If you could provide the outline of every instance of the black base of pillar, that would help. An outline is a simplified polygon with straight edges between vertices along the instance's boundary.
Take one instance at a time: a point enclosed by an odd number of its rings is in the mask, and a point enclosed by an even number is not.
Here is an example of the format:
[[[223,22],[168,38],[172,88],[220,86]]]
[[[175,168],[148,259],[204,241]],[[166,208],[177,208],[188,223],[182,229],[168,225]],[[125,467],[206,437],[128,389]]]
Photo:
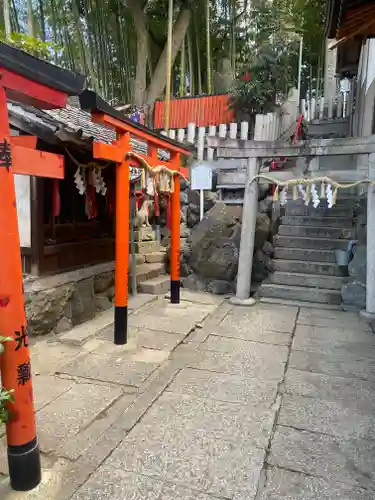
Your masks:
[[[114,345],[123,345],[127,344],[127,337],[128,315],[128,306],[115,306],[114,334]]]
[[[170,288],[171,293],[170,298],[172,304],[176,304],[180,303],[180,281],[178,280],[171,280],[170,285],[171,285]]]
[[[38,486],[41,481],[41,466],[39,446],[36,438],[23,446],[8,446],[8,459],[10,482],[12,489],[19,491],[29,491]]]

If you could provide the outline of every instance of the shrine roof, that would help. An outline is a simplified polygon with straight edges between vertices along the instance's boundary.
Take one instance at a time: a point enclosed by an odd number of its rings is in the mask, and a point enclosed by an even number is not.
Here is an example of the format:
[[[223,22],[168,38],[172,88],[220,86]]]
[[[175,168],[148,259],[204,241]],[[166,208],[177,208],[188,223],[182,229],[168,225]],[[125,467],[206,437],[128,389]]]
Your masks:
[[[121,112],[111,106],[93,91],[89,90],[85,90],[79,97],[81,108],[95,114],[100,114],[105,115],[113,119],[113,121],[123,125],[131,134],[136,135],[139,133],[139,137],[152,141],[155,140],[155,143],[162,145],[167,149],[191,156],[194,146],[183,144],[166,136],[162,135],[158,132],[145,126],[135,122],[128,118]]]
[[[100,141],[108,144],[116,139],[116,134],[113,129],[104,125],[94,123],[91,119],[90,113],[68,104],[65,108],[53,110],[41,110],[31,106],[23,105],[9,101],[8,104],[8,109],[11,125],[24,131],[32,135],[36,135],[47,142],[55,144],[65,142],[71,142],[91,149],[93,141]],[[147,144],[132,138],[131,141],[135,152],[147,154]],[[169,155],[166,151],[160,150],[158,152],[159,159],[164,160],[169,159]]]
[[[57,90],[69,95],[78,95],[85,89],[85,77],[77,73],[59,67],[28,54],[22,50],[14,48],[4,43],[0,43],[0,67],[6,69],[33,81]]]

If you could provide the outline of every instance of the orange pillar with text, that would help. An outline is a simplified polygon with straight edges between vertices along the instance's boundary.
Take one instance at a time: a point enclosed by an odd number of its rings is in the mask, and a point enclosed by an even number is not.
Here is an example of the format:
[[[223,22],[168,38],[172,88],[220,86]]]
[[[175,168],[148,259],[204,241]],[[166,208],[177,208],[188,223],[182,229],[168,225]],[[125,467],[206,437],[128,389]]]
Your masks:
[[[40,456],[36,433],[35,416],[31,375],[29,343],[24,306],[22,271],[14,179],[10,143],[10,136],[7,107],[7,101],[4,89],[0,86],[0,188],[2,204],[0,212],[0,220],[2,247],[0,262],[0,335],[14,339],[4,344],[5,352],[0,356],[2,385],[7,390],[13,390],[14,402],[9,404],[9,409],[11,417],[6,429],[8,448],[8,458],[10,481],[13,489],[21,491],[27,491],[37,486],[41,480],[41,469]]]
[[[125,157],[125,153],[129,150],[130,139],[128,134],[121,134],[118,140],[120,148],[124,151],[124,161],[116,165],[116,219],[115,252],[115,309],[114,332],[114,343],[117,345],[123,345],[127,343],[128,316],[128,284],[129,262],[129,230],[130,208],[130,185],[129,164]]]
[[[181,218],[180,205],[180,178],[178,175],[174,177],[174,189],[171,198],[171,240],[170,263],[171,276],[170,291],[170,299],[171,303],[180,303],[180,222]],[[180,153],[174,153],[171,162],[171,169],[180,171]]]

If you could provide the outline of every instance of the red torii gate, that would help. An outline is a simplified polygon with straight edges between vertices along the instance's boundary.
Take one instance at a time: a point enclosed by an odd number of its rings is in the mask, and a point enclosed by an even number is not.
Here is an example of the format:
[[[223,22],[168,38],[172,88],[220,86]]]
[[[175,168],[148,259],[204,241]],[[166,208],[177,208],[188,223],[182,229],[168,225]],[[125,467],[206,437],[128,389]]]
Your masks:
[[[134,165],[134,161],[126,157],[132,150],[129,138],[132,136],[148,142],[148,155],[136,155],[143,158],[152,167],[162,165],[171,170],[180,171],[180,159],[181,155],[189,156],[193,153],[191,147],[185,146],[158,133],[128,119],[105,102],[94,92],[86,90],[80,95],[80,103],[82,108],[90,112],[94,122],[103,124],[115,128],[117,135],[117,140],[110,145],[99,142],[94,143],[93,154],[95,158],[109,160],[117,164],[116,173],[116,235],[115,242],[116,246],[115,257],[116,261],[115,274],[115,302],[114,343],[119,345],[126,344],[127,340],[128,306],[128,270],[130,205],[129,200],[129,165]],[[171,303],[180,303],[180,276],[179,272],[180,262],[180,180],[177,175],[175,178],[171,204],[171,241],[170,264],[171,270],[170,297]],[[157,153],[158,148],[168,151],[171,159],[167,162],[158,160]]]
[[[8,461],[11,486],[14,490],[27,491],[38,485],[41,479],[40,455],[36,432],[29,349],[29,343],[24,306],[22,271],[14,179],[14,174],[18,174],[58,178],[64,178],[64,160],[62,156],[36,150],[36,137],[10,137],[7,103],[8,99],[46,109],[63,108],[66,104],[68,95],[78,95],[83,89],[85,81],[84,77],[62,69],[28,55],[21,51],[0,43],[0,194],[2,205],[0,212],[0,223],[2,248],[0,263],[0,335],[12,338],[12,342],[5,342],[5,352],[0,356],[2,385],[5,389],[14,391],[14,402],[9,407],[11,418],[7,426]]]

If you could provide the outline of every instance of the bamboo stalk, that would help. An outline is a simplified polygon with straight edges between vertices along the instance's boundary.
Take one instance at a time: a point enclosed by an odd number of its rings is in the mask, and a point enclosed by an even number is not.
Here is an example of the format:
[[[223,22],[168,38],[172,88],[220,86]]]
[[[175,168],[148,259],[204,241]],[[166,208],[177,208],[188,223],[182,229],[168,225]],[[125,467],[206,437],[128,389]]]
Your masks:
[[[167,57],[166,80],[166,87],[165,104],[164,108],[165,112],[164,119],[164,129],[168,134],[169,128],[169,116],[170,106],[171,90],[172,52],[172,44],[173,12],[173,0],[169,0],[168,19],[168,24]]]
[[[211,64],[211,49],[210,26],[210,0],[206,0],[206,47],[207,69],[207,93],[210,95],[212,92],[212,87]]]

